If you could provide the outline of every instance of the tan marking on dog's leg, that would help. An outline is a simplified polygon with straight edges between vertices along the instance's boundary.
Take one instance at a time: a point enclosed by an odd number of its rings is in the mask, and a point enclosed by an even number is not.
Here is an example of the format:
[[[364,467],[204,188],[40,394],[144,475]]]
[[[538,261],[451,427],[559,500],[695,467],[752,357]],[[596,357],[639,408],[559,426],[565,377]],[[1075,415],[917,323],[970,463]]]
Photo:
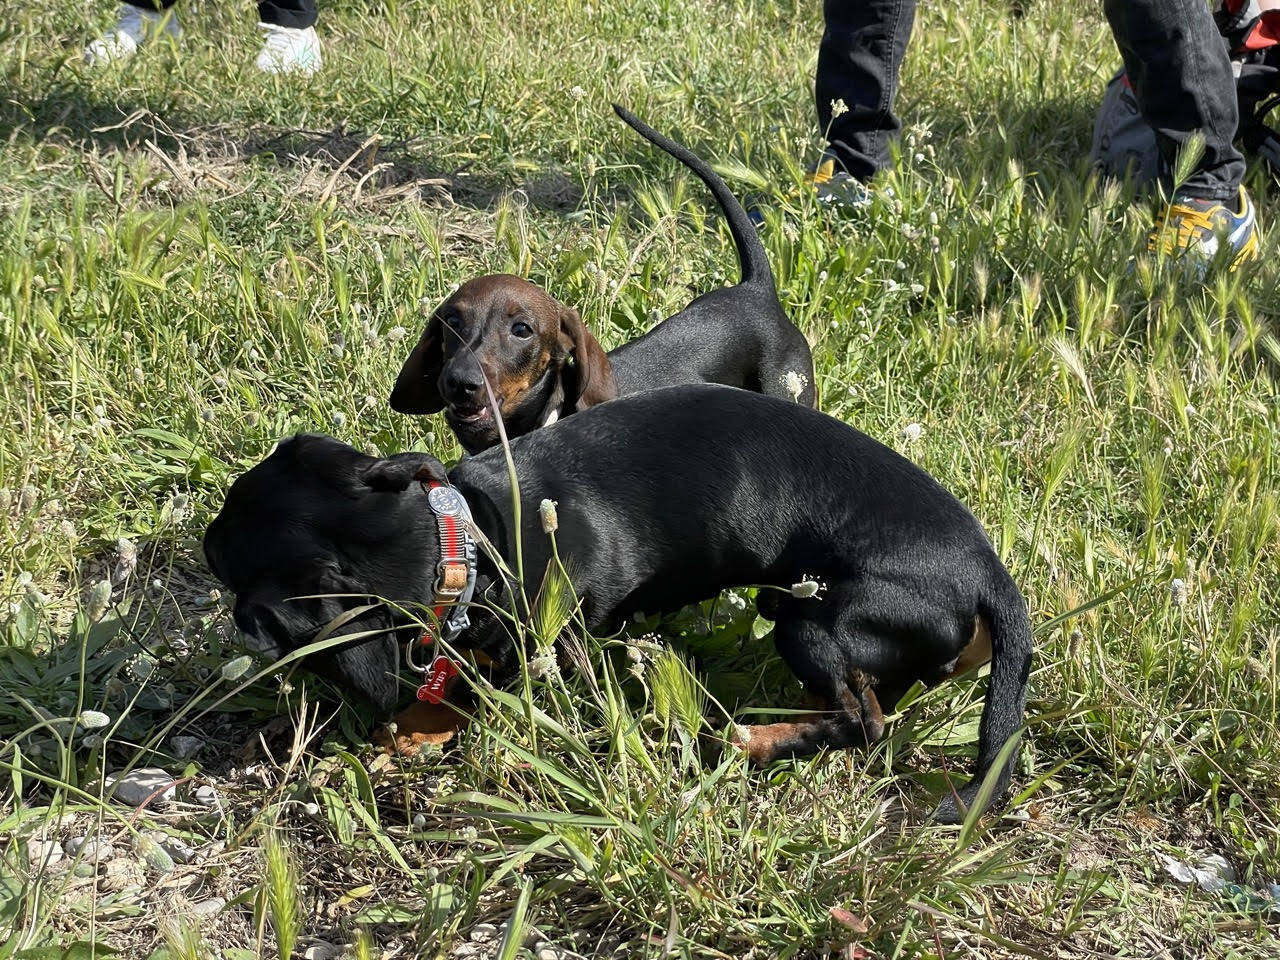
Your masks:
[[[989,621],[981,615],[976,615],[974,621],[974,630],[970,640],[960,653],[952,669],[943,679],[949,679],[963,674],[970,670],[988,662],[993,654]]]
[[[811,734],[821,721],[817,714],[802,717],[795,721],[769,724],[740,726],[733,742],[747,752],[749,760],[754,764],[764,766],[787,754],[783,746]]]
[[[442,746],[447,743],[467,725],[469,718],[447,701],[437,704],[416,701],[392,719],[396,729],[393,735],[388,725],[378,729],[373,736],[373,742],[386,753],[412,756],[427,745]]]
[[[867,745],[877,741],[883,736],[885,727],[883,712],[874,688],[874,679],[863,671],[855,671],[849,678],[849,688],[844,695],[846,713],[860,721]]]

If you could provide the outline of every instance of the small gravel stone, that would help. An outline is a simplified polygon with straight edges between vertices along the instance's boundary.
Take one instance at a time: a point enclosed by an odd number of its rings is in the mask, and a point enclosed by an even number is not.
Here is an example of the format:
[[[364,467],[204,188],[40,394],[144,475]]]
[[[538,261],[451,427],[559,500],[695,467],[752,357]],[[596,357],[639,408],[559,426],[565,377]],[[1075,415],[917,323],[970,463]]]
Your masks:
[[[213,897],[193,904],[188,911],[192,916],[211,916],[220,912],[226,904],[226,900],[220,897]]]
[[[194,801],[201,806],[219,813],[223,812],[223,806],[221,798],[216,788],[208,784],[197,787],[193,794]]]
[[[28,858],[33,867],[40,868],[46,867],[59,862],[64,858],[64,852],[62,847],[56,840],[46,839],[31,839],[28,843]]]
[[[83,862],[105,862],[115,857],[115,849],[109,842],[83,836],[68,839],[63,846],[67,855],[73,858],[79,856]]]
[[[175,757],[181,760],[191,759],[204,747],[204,741],[200,738],[192,736],[177,735],[170,738],[170,746]]]
[[[305,948],[302,953],[304,960],[330,960],[342,954],[343,948],[327,942],[318,941]]]
[[[468,960],[466,959],[480,956],[484,951],[483,945],[475,943],[464,943],[455,947],[450,956],[456,960]]]
[[[494,924],[488,923],[481,923],[474,926],[470,932],[470,939],[475,942],[482,943],[487,943],[497,938],[499,934],[499,930]]]
[[[143,804],[153,793],[157,793],[150,803],[157,806],[162,805],[174,796],[174,778],[166,771],[156,768],[139,768],[119,777],[112,775],[107,777],[106,784],[108,793],[116,802],[136,807]]]

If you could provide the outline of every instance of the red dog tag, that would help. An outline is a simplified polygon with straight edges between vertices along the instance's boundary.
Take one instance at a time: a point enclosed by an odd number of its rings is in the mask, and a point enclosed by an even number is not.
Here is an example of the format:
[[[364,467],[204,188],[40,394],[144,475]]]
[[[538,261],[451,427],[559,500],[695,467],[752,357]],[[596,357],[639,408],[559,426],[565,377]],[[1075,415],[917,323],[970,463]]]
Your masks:
[[[457,666],[449,657],[439,654],[433,661],[428,671],[424,682],[417,691],[417,699],[432,704],[439,704],[444,700],[448,684],[460,672]]]

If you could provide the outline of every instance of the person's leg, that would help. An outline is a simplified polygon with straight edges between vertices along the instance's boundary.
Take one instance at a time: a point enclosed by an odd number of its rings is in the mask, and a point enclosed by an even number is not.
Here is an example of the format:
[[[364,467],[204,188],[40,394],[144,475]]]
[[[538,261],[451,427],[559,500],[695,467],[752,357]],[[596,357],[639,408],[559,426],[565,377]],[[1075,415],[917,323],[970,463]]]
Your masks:
[[[1174,192],[1148,241],[1148,250],[1175,257],[1190,256],[1202,267],[1212,261],[1223,261],[1232,268],[1259,255],[1255,209],[1242,185],[1246,164],[1234,145],[1239,119],[1236,85],[1227,47],[1204,0],[1104,0],[1104,7],[1142,115],[1155,132],[1160,151],[1173,170],[1179,153],[1197,133],[1203,138],[1203,155],[1184,180],[1174,185]]]
[[[115,26],[85,48],[84,55],[86,62],[91,65],[99,65],[126,58],[135,53],[139,46],[162,31],[174,37],[180,35],[176,13],[168,12],[177,0],[130,0],[120,4]]]
[[[900,123],[893,111],[899,68],[906,51],[914,20],[915,0],[824,0],[824,32],[819,51],[815,83],[815,96],[820,128],[829,143],[828,153],[852,176],[864,181],[890,164],[889,143],[900,131]],[[834,101],[843,101],[845,112],[831,108]]]
[[[1104,0],[1104,8],[1142,114],[1156,132],[1162,154],[1172,168],[1178,153],[1196,132],[1204,136],[1204,154],[1198,166],[1178,189],[1178,196],[1234,202],[1245,172],[1244,156],[1233,146],[1238,124],[1238,109],[1234,78],[1226,47],[1205,0]]]
[[[297,73],[311,75],[321,68],[320,44],[314,29],[317,17],[315,0],[262,0],[258,5],[260,26],[266,33],[264,44],[256,60],[256,65],[262,70],[272,73]]]

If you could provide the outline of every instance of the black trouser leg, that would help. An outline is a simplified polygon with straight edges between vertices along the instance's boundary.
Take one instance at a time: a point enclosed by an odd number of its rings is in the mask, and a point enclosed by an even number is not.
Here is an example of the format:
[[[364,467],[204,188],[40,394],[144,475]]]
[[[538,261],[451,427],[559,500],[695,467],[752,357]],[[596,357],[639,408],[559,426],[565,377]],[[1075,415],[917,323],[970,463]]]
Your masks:
[[[815,84],[815,96],[820,127],[832,151],[850,174],[864,180],[890,164],[889,144],[902,128],[892,109],[900,65],[905,54],[914,21],[915,0],[824,0],[824,32],[819,52]],[[842,100],[848,111],[833,117],[832,101]]]
[[[1156,133],[1161,152],[1172,169],[1178,152],[1197,131],[1205,140],[1204,156],[1197,168],[1177,189],[1181,196],[1234,202],[1245,171],[1244,159],[1233,145],[1239,119],[1235,83],[1225,43],[1204,0],[1104,0],[1104,8],[1143,116]]]
[[[303,29],[313,26],[317,19],[316,0],[265,0],[258,4],[259,19],[265,23],[294,28]],[[145,10],[163,10],[172,7],[178,0],[126,0],[131,4]]]
[[[304,29],[315,25],[317,19],[316,0],[265,0],[258,3],[259,19],[264,23],[299,29]]]

